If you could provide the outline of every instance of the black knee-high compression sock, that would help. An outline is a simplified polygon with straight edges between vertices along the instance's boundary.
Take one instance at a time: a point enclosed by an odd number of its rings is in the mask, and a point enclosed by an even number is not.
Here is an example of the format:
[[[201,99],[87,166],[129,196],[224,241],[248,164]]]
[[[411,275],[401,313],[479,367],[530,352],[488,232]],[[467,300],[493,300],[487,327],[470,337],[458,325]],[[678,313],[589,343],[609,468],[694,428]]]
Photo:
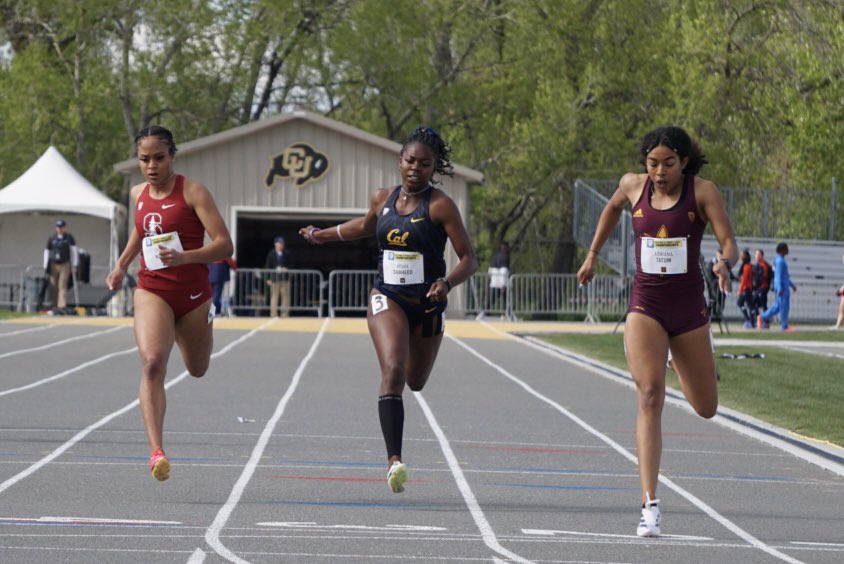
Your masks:
[[[379,397],[378,408],[381,427],[386,446],[388,458],[395,456],[401,457],[404,415],[403,401],[401,395],[384,395]]]

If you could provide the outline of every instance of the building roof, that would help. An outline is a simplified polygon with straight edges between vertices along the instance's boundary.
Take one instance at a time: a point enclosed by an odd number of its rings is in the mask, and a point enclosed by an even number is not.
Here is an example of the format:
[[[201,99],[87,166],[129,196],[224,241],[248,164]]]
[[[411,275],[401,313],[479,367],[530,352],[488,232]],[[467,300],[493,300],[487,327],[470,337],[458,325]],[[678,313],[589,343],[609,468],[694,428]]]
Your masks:
[[[280,114],[187,142],[179,145],[179,154],[183,155],[203,150],[216,145],[224,144],[265,129],[275,127],[293,120],[304,120],[324,128],[358,139],[363,142],[379,147],[397,154],[401,149],[401,144],[366,132],[362,130],[305,110],[296,110],[292,112]],[[483,182],[483,174],[476,170],[457,164],[453,164],[454,173],[470,182],[479,183]],[[124,174],[128,174],[137,168],[137,159],[128,159],[113,165],[116,171]]]

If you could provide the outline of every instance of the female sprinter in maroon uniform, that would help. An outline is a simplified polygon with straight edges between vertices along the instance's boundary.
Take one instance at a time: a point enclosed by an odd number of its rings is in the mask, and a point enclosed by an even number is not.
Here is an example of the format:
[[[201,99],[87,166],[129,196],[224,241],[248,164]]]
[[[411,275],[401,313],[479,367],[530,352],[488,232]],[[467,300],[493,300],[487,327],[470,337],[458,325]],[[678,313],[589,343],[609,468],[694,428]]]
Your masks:
[[[404,412],[402,395],[406,385],[413,391],[422,391],[432,370],[443,336],[447,297],[452,288],[468,279],[477,270],[477,261],[458,208],[447,194],[434,186],[433,174],[451,174],[450,149],[435,130],[419,126],[405,141],[400,152],[401,185],[377,190],[371,196],[369,209],[365,215],[323,230],[310,226],[300,229],[300,235],[313,244],[375,236],[380,250],[378,275],[371,293],[367,316],[368,328],[375,347],[381,370],[378,407],[379,418],[387,452],[388,466],[387,483],[393,493],[401,493],[409,474],[402,458]],[[459,263],[447,274],[444,251],[449,240],[459,258]]]
[[[708,221],[723,251],[712,271],[718,276],[721,291],[730,292],[729,272],[738,256],[733,230],[720,193],[712,182],[695,176],[706,161],[699,148],[682,128],[666,127],[649,132],[641,142],[640,155],[647,172],[643,174],[629,173],[622,177],[617,190],[603,210],[590,248],[577,276],[580,285],[588,283],[593,277],[598,253],[617,224],[626,205],[631,203],[637,267],[625,325],[624,340],[629,369],[636,384],[638,400],[636,440],[643,510],[636,534],[645,537],[660,535],[661,518],[656,492],[662,445],[661,416],[664,403],[666,361],[670,347],[674,367],[687,400],[699,415],[708,419],[715,415],[718,402],[716,369],[710,334],[709,320],[703,293],[703,281],[698,260],[702,235]]]
[[[137,289],[134,293],[134,330],[142,364],[139,400],[151,453],[150,468],[154,478],[163,481],[169,477],[170,464],[163,450],[163,424],[166,406],[164,385],[168,360],[174,343],[179,345],[187,371],[194,377],[203,377],[209,365],[213,342],[211,292],[207,264],[231,256],[233,245],[227,228],[208,189],[198,182],[175,173],[173,164],[176,148],[171,132],[158,125],[140,130],[135,139],[140,167],[147,181],[132,188],[131,195],[135,208],[135,226],[114,270],[107,277],[107,285],[113,289],[121,288],[128,268],[138,255],[142,255]],[[206,231],[211,242],[203,246]]]

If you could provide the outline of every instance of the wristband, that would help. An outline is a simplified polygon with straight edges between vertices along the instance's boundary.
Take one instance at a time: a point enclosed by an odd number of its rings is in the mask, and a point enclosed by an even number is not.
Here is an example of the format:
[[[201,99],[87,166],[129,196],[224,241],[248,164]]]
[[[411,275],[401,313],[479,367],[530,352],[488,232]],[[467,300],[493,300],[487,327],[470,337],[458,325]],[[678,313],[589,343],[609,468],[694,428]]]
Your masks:
[[[726,265],[728,270],[732,270],[732,268],[733,266],[728,258],[722,258],[721,260],[725,262]]]
[[[317,244],[322,244],[324,243],[318,241],[314,238],[314,234],[322,230],[320,229],[315,227],[311,227],[308,231],[308,238],[312,243]]]
[[[452,286],[447,277],[441,277],[436,280],[436,282],[441,282],[445,284],[447,288],[447,291],[450,292],[452,288]]]
[[[339,239],[341,241],[345,241],[341,233],[340,227],[339,223],[336,227],[336,231]]]

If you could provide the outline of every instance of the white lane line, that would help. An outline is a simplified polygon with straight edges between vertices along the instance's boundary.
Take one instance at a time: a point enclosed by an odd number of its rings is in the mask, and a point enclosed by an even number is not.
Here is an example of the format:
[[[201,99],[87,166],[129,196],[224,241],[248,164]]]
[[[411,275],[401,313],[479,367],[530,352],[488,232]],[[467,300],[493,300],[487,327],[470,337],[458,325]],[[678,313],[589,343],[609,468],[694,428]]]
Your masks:
[[[20,387],[0,391],[0,397],[34,388],[50,382],[64,377],[115,357],[137,351],[137,346],[132,348],[117,352],[108,354],[82,364],[57,374]]]
[[[819,542],[797,541],[790,541],[790,544],[797,545],[808,546],[831,547],[840,548],[844,549],[844,543],[837,543]]]
[[[73,337],[66,339],[35,347],[25,349],[21,349],[0,354],[0,359],[18,355],[47,349],[80,340],[91,338],[125,329],[125,326],[119,326],[100,331]]]
[[[402,555],[398,559],[396,555],[356,553],[327,553],[283,552],[263,550],[253,552],[255,556],[271,562],[287,562],[292,560],[310,562],[323,561],[336,562],[350,560],[361,562],[395,561],[438,562],[483,562],[490,563],[490,558],[477,558],[456,556],[440,557],[408,555]],[[66,556],[62,561],[67,561],[69,557],[62,553],[73,554],[89,553],[95,555],[85,561],[96,561],[94,557],[106,562],[111,561],[109,554],[158,555],[172,555],[176,556],[184,554],[184,550],[115,548],[83,548],[66,546],[58,547],[43,547],[0,545],[0,551],[6,552],[17,551],[25,551],[31,554],[43,551],[47,554]],[[569,564],[601,564],[595,561],[555,560],[554,562]],[[149,561],[138,557],[140,562]]]
[[[798,447],[778,437],[787,435],[787,431],[781,429],[743,413],[719,405],[718,411],[712,421],[748,437],[755,439],[831,472],[844,477],[844,466],[830,459]],[[635,385],[629,373],[595,360],[560,348],[528,336],[522,343],[542,351],[547,354],[584,368],[607,379],[635,390]],[[665,402],[694,414],[693,409],[680,394],[666,391]],[[758,430],[771,429],[772,435]],[[738,423],[738,419],[748,424]]]
[[[197,548],[191,556],[187,562],[187,564],[201,564],[205,561],[206,554],[201,548]]]
[[[208,545],[220,556],[231,562],[242,564],[249,564],[246,560],[242,559],[229,550],[222,542],[219,537],[220,533],[237,505],[261,458],[276,425],[286,409],[286,405],[298,386],[305,368],[315,353],[324,335],[330,318],[326,318],[323,322],[318,333],[307,354],[300,363],[285,393],[277,405],[276,410],[265,426],[239,478],[235,484],[227,500],[218,512],[214,520],[205,533],[205,539]]]
[[[613,539],[617,538],[626,539],[639,539],[632,534],[628,535],[605,533],[597,533],[576,531],[560,530],[532,529],[522,529],[522,533],[526,535],[547,536],[568,535],[577,537],[598,538],[608,538]],[[706,537],[686,535],[675,535],[665,534],[658,537],[662,539],[700,541],[715,541],[710,537]]]
[[[343,524],[325,525],[314,522],[258,522],[255,526],[262,527],[268,527],[284,529],[309,530],[332,531],[336,530],[357,532],[364,531],[372,531],[379,532],[392,531],[408,533],[417,532],[447,532],[448,528],[433,526],[390,524],[380,526],[359,525],[351,524]]]
[[[529,563],[530,561],[508,550],[501,546],[491,526],[472,491],[452,450],[448,440],[435,418],[432,411],[421,393],[413,391],[412,395],[418,402],[439,442],[442,451],[447,461],[459,489],[474,521],[483,538],[485,544],[496,553],[513,561],[523,563]]]
[[[471,469],[463,473],[485,476],[544,476],[622,478],[635,478],[639,475],[635,471],[625,472],[582,471],[568,472],[564,470],[544,469],[535,470],[517,469],[483,470]],[[286,469],[337,470],[345,467],[341,466],[328,464],[265,464],[261,466],[267,469]],[[97,466],[136,466],[137,462],[128,461],[114,462],[85,460],[87,461],[53,461],[54,465],[96,467]],[[802,481],[798,480],[785,482],[774,480],[754,480],[752,484],[770,484],[790,487],[801,486],[837,486],[840,482],[828,481],[823,482],[815,481]],[[178,466],[189,468],[241,468],[241,464],[227,463],[195,462],[180,460]],[[691,477],[682,476],[684,480],[727,482],[746,484],[746,480],[723,478]],[[444,468],[421,468],[414,466],[414,472],[433,473],[451,473],[450,469]],[[29,461],[17,459],[18,460],[0,460],[0,468],[4,465],[19,465]],[[242,437],[254,436],[243,434]]]
[[[496,441],[486,440],[482,441],[466,439],[452,439],[452,443],[466,443],[472,445],[498,445],[522,447],[530,447],[554,449],[575,449],[612,450],[608,447],[603,445],[547,443],[516,441]],[[714,450],[663,448],[663,453],[679,453],[712,456],[780,458],[787,457],[787,453],[739,452],[732,450]],[[383,442],[383,437],[379,436],[311,434],[307,433],[276,433],[275,437],[310,438],[347,442],[351,440],[372,441]],[[258,435],[258,431],[250,432],[188,431],[170,430],[167,435],[204,436],[239,436]],[[45,428],[0,427],[0,433],[5,432],[23,433],[27,432],[42,433],[56,432],[61,433],[66,433],[67,429]],[[403,442],[417,442],[424,443],[436,442],[436,438],[410,437],[405,437]],[[135,430],[114,430],[101,430],[102,433],[125,434],[136,434]],[[818,479],[805,483],[819,483]]]
[[[822,351],[812,350],[811,348],[805,347],[795,344],[796,345],[787,346],[783,348],[807,354],[812,354],[818,356],[825,356],[831,358],[844,359],[844,355],[838,353],[834,353]]]
[[[51,524],[94,524],[119,525],[181,525],[182,523],[178,521],[148,520],[144,519],[97,518],[93,517],[67,517],[44,516],[37,518],[0,518],[0,522],[8,522],[6,521],[19,522],[46,523]]]
[[[4,333],[0,333],[0,338],[35,332],[38,332],[55,328],[60,326],[56,324],[50,324],[31,328],[23,329]]]
[[[0,484],[0,493],[31,475],[57,458],[93,431],[105,425],[114,419],[135,408],[139,405],[139,399],[134,401],[104,417],[76,434],[70,439],[49,454],[19,473]],[[272,319],[230,343],[217,352],[211,355],[212,359],[223,355],[236,346],[246,340],[269,324],[276,320]],[[186,369],[178,376],[165,385],[165,389],[171,388],[187,377],[189,373]]]
[[[454,337],[449,337],[455,342],[489,366],[521,387],[530,394],[551,406],[585,430],[610,446],[624,457],[638,465],[636,457],[619,444],[555,401],[543,395],[502,367],[488,359],[473,348]],[[801,562],[767,545],[720,514],[713,508],[663,475],[659,473],[659,481],[685,498],[724,527],[753,546],[775,557],[792,564],[801,564]],[[567,361],[593,371],[598,371],[586,363],[580,363],[559,355]],[[547,349],[529,342],[511,337],[515,340],[537,349],[549,352]]]

